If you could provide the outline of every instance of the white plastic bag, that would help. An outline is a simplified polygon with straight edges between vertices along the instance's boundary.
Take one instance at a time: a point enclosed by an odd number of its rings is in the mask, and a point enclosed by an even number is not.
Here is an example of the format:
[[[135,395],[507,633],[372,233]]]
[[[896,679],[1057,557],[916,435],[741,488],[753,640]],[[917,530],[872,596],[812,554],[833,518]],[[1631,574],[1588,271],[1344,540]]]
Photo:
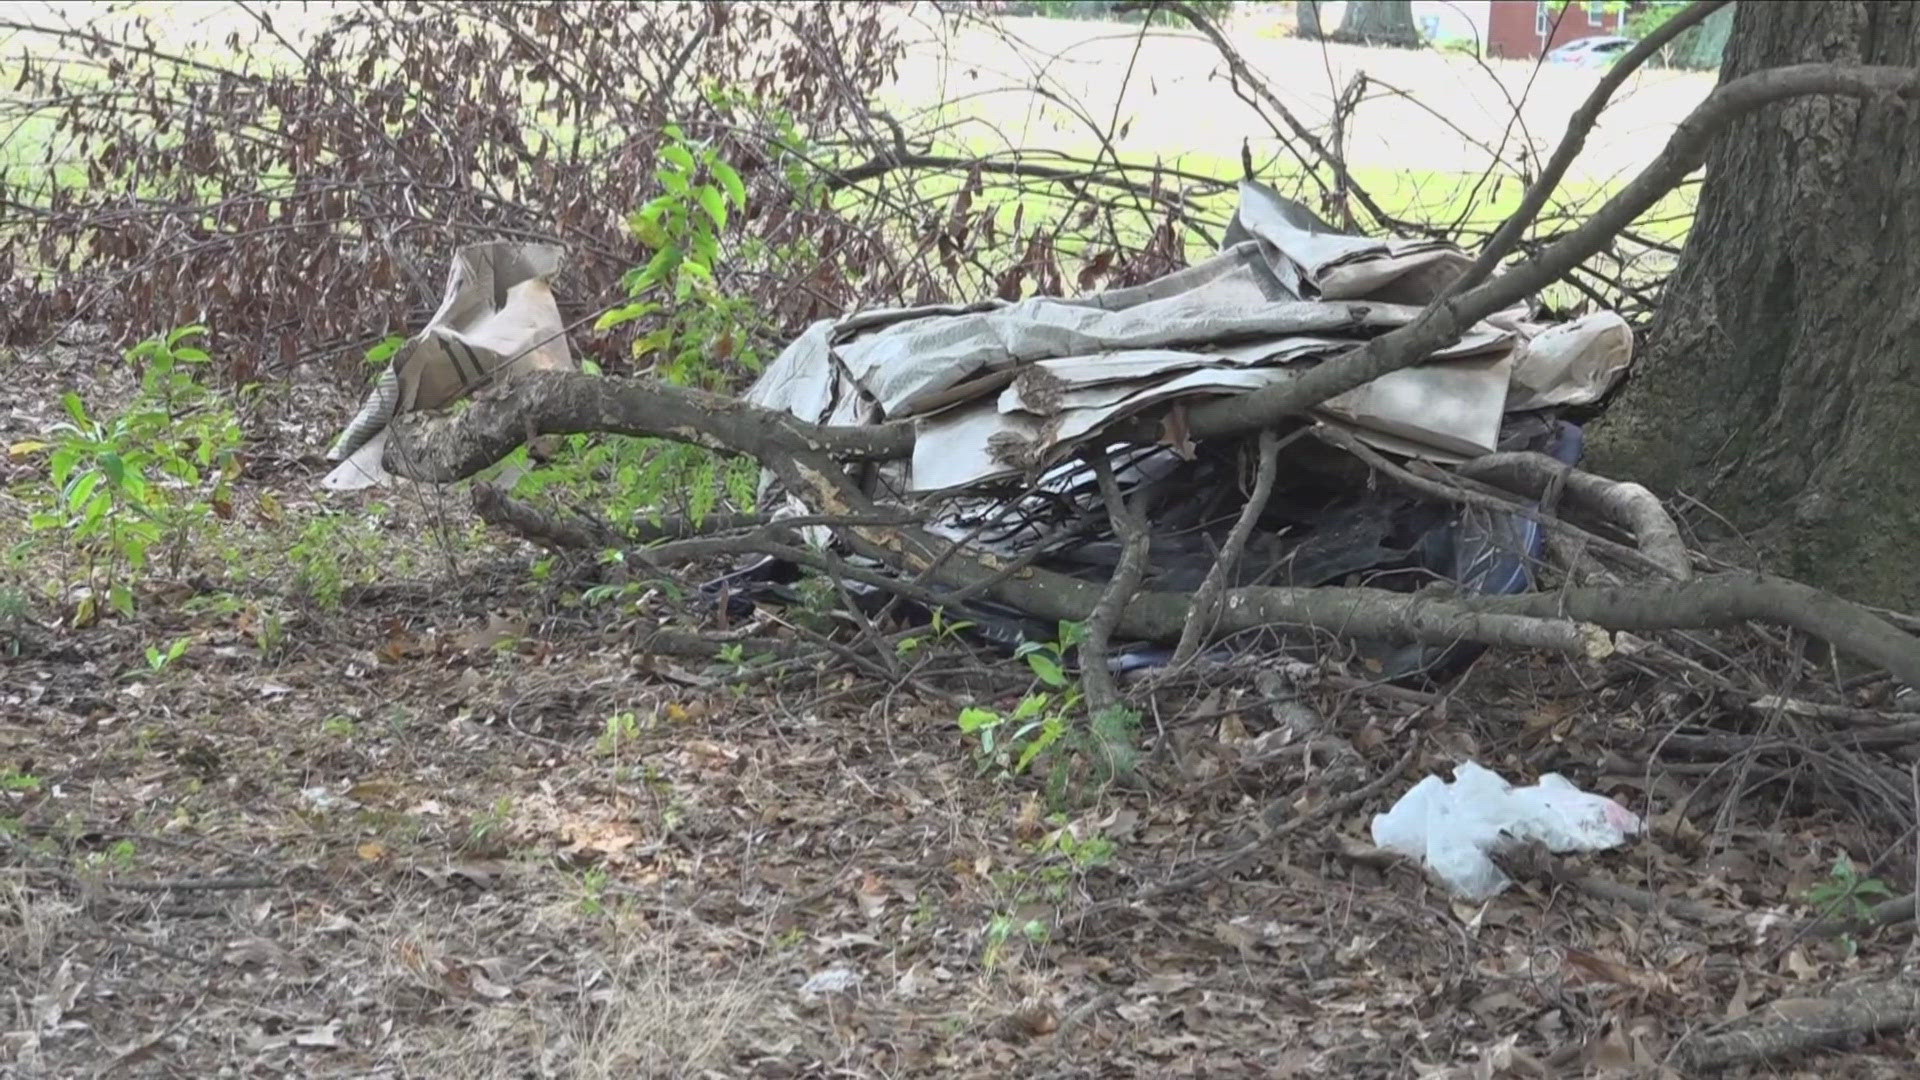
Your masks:
[[[1584,792],[1557,774],[1544,774],[1537,785],[1516,789],[1497,774],[1471,761],[1456,767],[1451,785],[1434,775],[1422,779],[1386,813],[1374,816],[1371,829],[1375,845],[1416,859],[1458,895],[1475,900],[1491,898],[1511,883],[1489,856],[1511,845],[1537,839],[1554,853],[1602,850],[1618,846],[1644,828],[1640,818],[1614,800]]]

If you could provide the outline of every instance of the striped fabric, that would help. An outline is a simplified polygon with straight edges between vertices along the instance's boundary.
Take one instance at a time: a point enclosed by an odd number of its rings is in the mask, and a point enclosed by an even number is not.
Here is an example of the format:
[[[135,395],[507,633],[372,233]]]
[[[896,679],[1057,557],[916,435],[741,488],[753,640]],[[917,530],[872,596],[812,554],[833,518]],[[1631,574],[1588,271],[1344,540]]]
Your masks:
[[[384,429],[396,412],[400,399],[400,382],[396,363],[382,372],[360,411],[338,437],[326,455],[329,461],[338,462],[346,459]]]
[[[550,283],[561,267],[562,249],[546,245],[493,242],[466,246],[455,253],[442,304],[427,326],[402,347],[375,383],[363,405],[329,449],[327,460],[344,464],[326,479],[325,487],[348,490],[385,480],[376,443],[396,415],[419,410],[439,409],[473,393],[504,374],[541,369],[572,369],[574,365]]]

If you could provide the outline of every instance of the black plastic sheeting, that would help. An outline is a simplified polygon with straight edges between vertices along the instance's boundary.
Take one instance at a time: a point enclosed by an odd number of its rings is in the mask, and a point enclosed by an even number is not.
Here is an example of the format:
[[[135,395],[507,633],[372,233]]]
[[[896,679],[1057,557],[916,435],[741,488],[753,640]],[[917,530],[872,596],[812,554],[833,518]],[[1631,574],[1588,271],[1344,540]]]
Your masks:
[[[1359,459],[1309,437],[1283,448],[1275,488],[1239,563],[1233,584],[1308,587],[1352,584],[1408,593],[1440,581],[1468,593],[1510,594],[1532,591],[1545,540],[1543,528],[1524,516],[1434,500],[1374,477]],[[1191,592],[1208,573],[1251,488],[1251,440],[1201,447],[1190,461],[1165,448],[1113,448],[1113,465],[1130,499],[1139,498],[1151,531],[1144,589]],[[1089,466],[1078,464],[1057,470],[1033,491],[1009,493],[1003,500],[972,498],[949,512],[945,529],[1008,558],[1041,544],[1036,566],[1085,580],[1106,582],[1117,566],[1122,545],[1112,533]],[[703,585],[707,600],[726,603],[731,618],[748,619],[757,605],[798,605],[801,568],[779,559],[763,558]],[[1483,650],[1474,644],[1422,645],[1360,640],[1354,646],[1389,681],[1441,681],[1457,674]],[[947,611],[948,620],[972,622],[969,633],[1011,654],[1023,641],[1053,641],[1058,627],[1001,604],[971,600]],[[1504,423],[1499,450],[1536,450],[1572,466],[1582,457],[1583,431],[1576,423],[1543,415],[1518,414]],[[1242,648],[1305,656],[1326,643],[1276,627],[1276,635],[1218,644],[1208,656],[1225,659]],[[1170,660],[1172,648],[1162,644],[1115,642],[1108,664],[1117,673],[1154,668]],[[907,625],[925,621],[931,613],[875,587],[847,583],[848,592],[872,615],[889,606]]]

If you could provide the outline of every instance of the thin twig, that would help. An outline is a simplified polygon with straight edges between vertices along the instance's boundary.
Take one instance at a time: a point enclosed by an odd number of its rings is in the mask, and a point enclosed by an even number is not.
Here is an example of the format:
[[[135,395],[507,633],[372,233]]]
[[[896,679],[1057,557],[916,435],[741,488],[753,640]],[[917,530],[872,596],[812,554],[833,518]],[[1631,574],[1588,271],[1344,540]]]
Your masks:
[[[1299,121],[1264,80],[1260,78],[1209,17],[1192,5],[1176,0],[1157,0],[1151,4],[1118,4],[1115,10],[1122,11],[1144,7],[1172,12],[1184,19],[1212,43],[1236,79],[1244,82],[1287,124],[1288,128],[1334,171],[1341,191],[1350,192],[1368,211],[1382,228],[1394,220],[1354,178],[1345,166],[1308,127]],[[1314,171],[1314,163],[1302,161],[1310,173]]]
[[[1150,533],[1139,503],[1144,493],[1130,505],[1122,493],[1107,453],[1103,450],[1092,455],[1091,462],[1115,532],[1122,542],[1122,551],[1111,580],[1088,618],[1085,637],[1080,649],[1082,679],[1089,712],[1096,715],[1119,704],[1121,699],[1107,664],[1107,646],[1125,608],[1139,588],[1146,572]]]
[[[1266,509],[1275,482],[1279,449],[1312,429],[1300,428],[1281,440],[1272,429],[1263,429],[1258,438],[1256,474],[1254,488],[1207,575],[1195,593],[1193,606],[1173,655],[1170,666],[1179,669],[1196,654],[1215,617],[1220,601],[1257,522]]]

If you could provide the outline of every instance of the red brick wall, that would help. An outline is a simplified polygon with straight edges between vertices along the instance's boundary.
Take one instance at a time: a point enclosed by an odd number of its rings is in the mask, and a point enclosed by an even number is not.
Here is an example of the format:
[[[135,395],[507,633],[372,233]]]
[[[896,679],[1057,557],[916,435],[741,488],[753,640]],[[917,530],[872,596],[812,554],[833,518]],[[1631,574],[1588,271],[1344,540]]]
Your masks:
[[[1551,48],[1579,38],[1618,34],[1623,16],[1610,4],[1597,17],[1592,11],[1602,6],[1578,2],[1567,4],[1563,10],[1545,0],[1491,0],[1489,7],[1488,34],[1488,55],[1507,58],[1535,58]],[[1544,10],[1547,25],[1553,28],[1550,39],[1544,41],[1539,32],[1539,19]]]

